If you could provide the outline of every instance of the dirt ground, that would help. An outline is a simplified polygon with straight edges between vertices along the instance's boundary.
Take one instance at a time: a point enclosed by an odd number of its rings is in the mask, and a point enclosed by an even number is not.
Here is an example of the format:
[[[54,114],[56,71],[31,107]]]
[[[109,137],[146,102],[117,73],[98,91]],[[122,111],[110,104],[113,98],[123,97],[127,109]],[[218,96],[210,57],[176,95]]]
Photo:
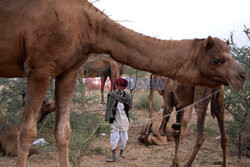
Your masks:
[[[114,163],[109,163],[105,161],[111,154],[109,139],[109,134],[99,137],[97,141],[93,144],[92,151],[85,156],[83,158],[80,164],[81,167],[100,167],[104,166],[109,167],[154,167],[165,166],[169,167],[171,165],[174,154],[174,142],[172,141],[165,146],[146,146],[138,142],[137,139],[142,123],[148,121],[148,111],[145,109],[132,109],[133,114],[138,120],[131,120],[131,126],[129,130],[129,137],[125,153],[125,159],[118,157],[118,161]],[[220,140],[215,139],[219,134],[216,120],[212,119],[208,110],[205,127],[205,135],[206,139],[196,157],[193,164],[194,167],[198,167],[202,166],[207,167],[216,167],[222,165],[219,165],[222,160],[222,151],[220,145]],[[181,141],[179,156],[180,166],[184,166],[190,157],[196,140],[196,133],[195,129],[196,123],[196,114],[193,112],[191,121],[188,128],[191,130],[191,135]],[[28,158],[28,167],[55,167],[59,166],[58,161],[58,154],[52,149],[51,151],[41,152],[37,155],[33,155]],[[229,167],[246,167],[250,166],[250,159],[243,156],[241,162],[237,162],[237,155],[231,154],[228,148],[227,162]],[[0,167],[10,167],[15,166],[15,162],[16,158],[8,157],[0,157]],[[105,106],[99,106],[94,109],[104,109]],[[47,145],[41,149],[46,150]],[[140,96],[136,96],[137,99]]]

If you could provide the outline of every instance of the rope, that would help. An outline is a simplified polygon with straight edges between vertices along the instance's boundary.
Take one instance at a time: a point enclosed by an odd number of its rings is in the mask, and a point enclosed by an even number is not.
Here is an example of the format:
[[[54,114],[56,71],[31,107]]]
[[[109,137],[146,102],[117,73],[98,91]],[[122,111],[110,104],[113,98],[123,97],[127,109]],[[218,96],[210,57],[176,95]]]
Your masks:
[[[163,118],[168,117],[172,114],[172,113],[176,115],[180,112],[184,110],[185,113],[185,109],[189,107],[199,103],[205,100],[206,99],[210,98],[212,96],[222,90],[223,89],[218,89],[218,90],[203,98],[185,107],[170,113],[158,118],[152,118],[148,120],[147,122],[153,120],[163,120]],[[97,129],[103,126],[109,126],[112,124],[107,123],[106,123],[99,125],[97,128]],[[146,122],[146,121],[142,121],[144,122],[137,122],[137,124],[135,125],[130,125],[130,127],[134,127]],[[95,110],[98,111],[106,111],[104,110]],[[42,127],[38,130],[39,133],[40,131],[42,128]],[[44,125],[47,121],[47,120],[46,118]]]
[[[176,111],[170,113],[158,118],[159,117],[155,118],[152,118],[148,120],[147,122],[153,120],[163,120],[164,122],[163,118],[168,117],[173,113],[176,115],[178,115],[176,114],[184,110],[185,113],[185,109],[189,107],[199,103],[205,100],[206,99],[210,98],[212,96],[222,90],[223,89],[218,89],[218,90],[203,98],[197,101],[196,101],[193,103],[187,106]],[[146,122],[146,121],[142,121],[144,122],[137,122],[137,124],[135,125],[130,125],[130,127],[134,127]],[[105,124],[103,124],[98,127],[105,126],[109,126],[112,124],[107,123]]]
[[[205,100],[206,99],[207,99],[220,91],[222,90],[220,89],[218,89],[218,90],[203,98],[189,105],[174,112],[173,112],[176,116],[177,114],[178,113],[184,110],[189,107],[199,103]],[[162,119],[171,115],[173,113],[169,113],[171,114],[164,115],[162,118]],[[152,118],[149,120],[156,120],[158,119],[154,119]]]

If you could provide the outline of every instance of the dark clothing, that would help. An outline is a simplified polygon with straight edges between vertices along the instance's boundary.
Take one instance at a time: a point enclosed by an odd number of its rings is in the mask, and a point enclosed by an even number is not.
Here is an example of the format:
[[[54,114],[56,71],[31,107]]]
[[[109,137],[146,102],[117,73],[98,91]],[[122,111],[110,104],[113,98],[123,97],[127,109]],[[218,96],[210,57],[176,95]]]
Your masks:
[[[115,107],[116,109],[118,102],[118,101],[124,104],[125,112],[127,116],[129,121],[130,121],[129,116],[129,109],[131,109],[132,105],[132,101],[129,94],[128,93],[124,91],[122,93],[124,94],[120,95],[119,96],[119,92],[116,90],[117,91],[113,91],[109,93],[108,92],[107,101],[105,117],[105,121],[109,121],[109,123],[113,123],[114,119],[115,119],[115,115],[116,111],[112,109]]]

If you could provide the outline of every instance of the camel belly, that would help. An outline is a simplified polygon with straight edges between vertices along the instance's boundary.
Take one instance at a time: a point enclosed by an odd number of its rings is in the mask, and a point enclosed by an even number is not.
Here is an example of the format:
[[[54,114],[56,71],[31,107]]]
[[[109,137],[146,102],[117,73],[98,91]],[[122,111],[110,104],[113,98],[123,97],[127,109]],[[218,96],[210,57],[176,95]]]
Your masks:
[[[8,47],[3,48],[2,46],[5,46],[0,43],[0,77],[10,78],[19,77],[25,77],[26,75],[24,69],[24,61],[22,56],[18,53],[17,49],[12,48]]]
[[[0,77],[9,78],[24,77],[26,77],[26,73],[25,72],[20,66],[11,64],[12,65],[8,65],[8,64],[6,65],[1,65],[0,70]]]

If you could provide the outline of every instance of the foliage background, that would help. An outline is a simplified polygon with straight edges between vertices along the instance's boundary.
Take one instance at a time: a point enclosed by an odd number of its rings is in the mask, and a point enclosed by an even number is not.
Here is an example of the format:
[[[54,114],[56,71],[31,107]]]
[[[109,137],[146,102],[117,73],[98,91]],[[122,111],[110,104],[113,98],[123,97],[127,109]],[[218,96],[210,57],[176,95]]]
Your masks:
[[[250,108],[250,52],[250,46],[246,46],[240,47],[235,44],[233,38],[233,34],[231,34],[230,41],[230,46],[231,54],[245,69],[247,73],[248,77],[247,81],[246,82],[245,90],[240,92],[237,92],[228,87],[226,87],[225,92],[225,107],[230,114],[232,115],[233,119],[234,120],[227,121],[227,131],[226,131],[229,136],[230,142],[234,144],[235,148],[231,148],[231,149],[235,149],[237,148],[239,152],[239,160],[242,153],[245,154],[243,155],[249,154],[250,144]],[[244,31],[250,42],[250,29],[246,27],[245,27]]]

